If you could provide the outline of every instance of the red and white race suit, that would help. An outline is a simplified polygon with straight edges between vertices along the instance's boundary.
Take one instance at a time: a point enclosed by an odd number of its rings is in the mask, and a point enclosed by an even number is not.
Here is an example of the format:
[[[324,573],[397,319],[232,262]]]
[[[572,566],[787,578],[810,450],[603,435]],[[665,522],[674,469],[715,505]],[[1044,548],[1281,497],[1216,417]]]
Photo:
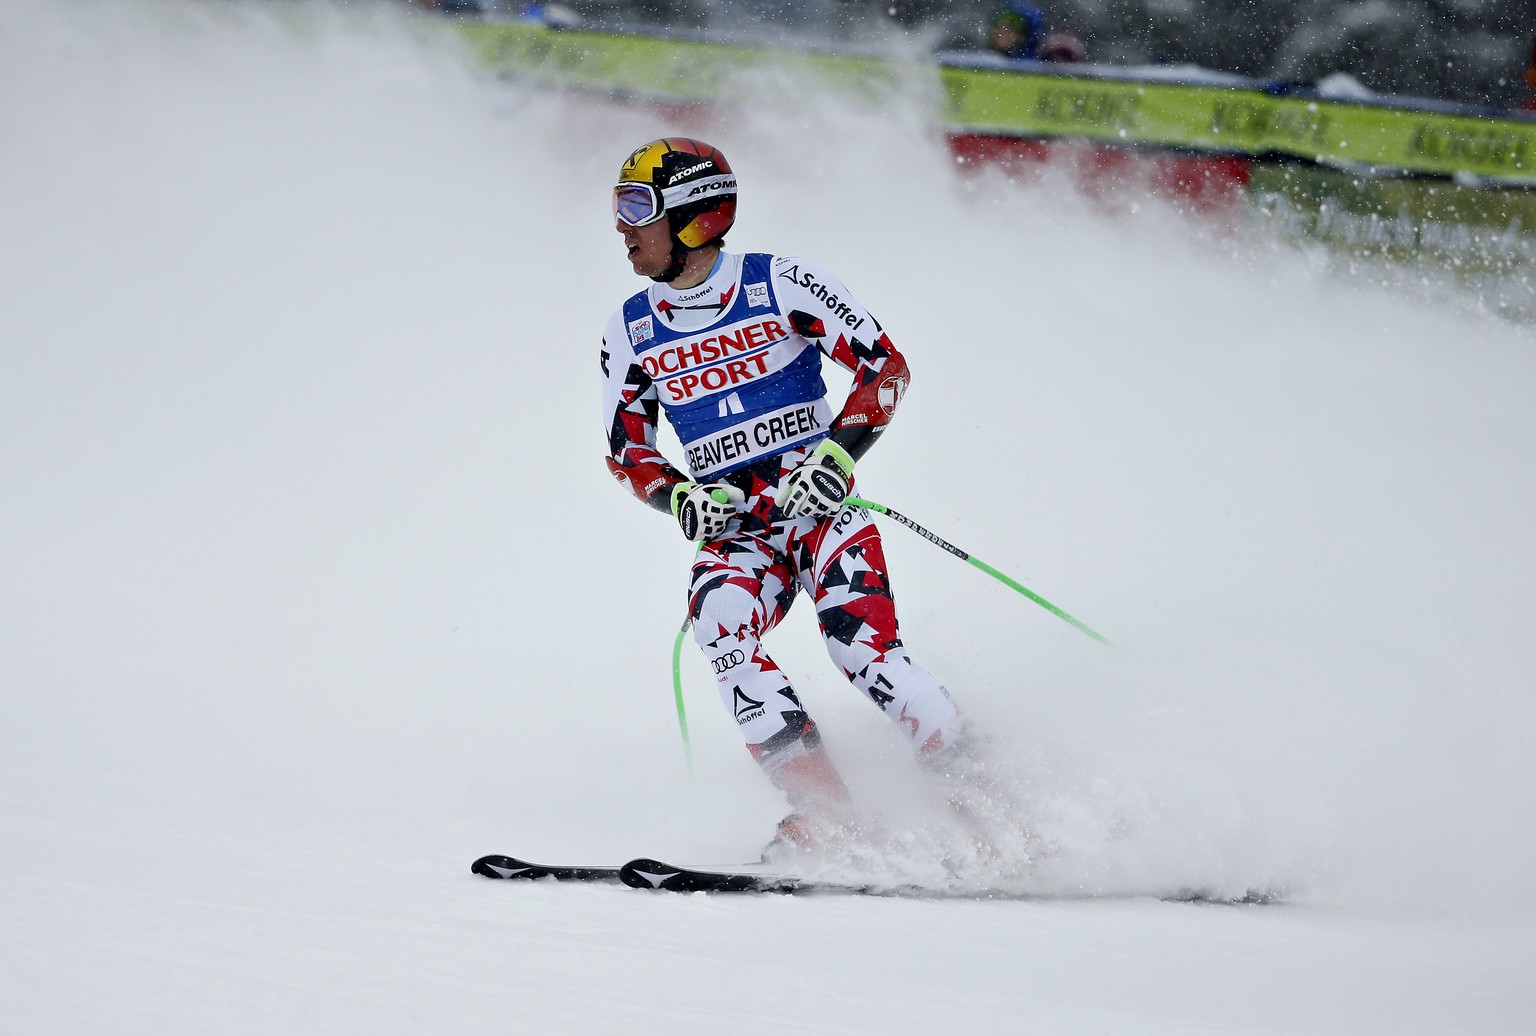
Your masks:
[[[762,638],[782,620],[800,589],[812,599],[828,653],[852,684],[899,724],[919,751],[934,752],[958,736],[961,719],[940,681],[911,661],[902,643],[879,533],[868,511],[848,506],[823,518],[786,519],[772,501],[780,481],[827,435],[858,459],[890,422],[907,386],[907,364],[876,321],[823,266],[802,258],[723,253],[705,284],[681,291],[659,282],[632,297],[609,319],[602,344],[603,414],[610,472],[644,502],[669,513],[671,487],[688,479],[728,482],[744,491],[747,501],[723,534],[703,544],[693,566],[689,600],[695,639],[715,671],[721,700],[736,718],[749,748],[770,773],[817,745],[820,735],[790,681],[763,648]],[[851,390],[834,415],[820,374],[823,357],[853,374]],[[684,446],[688,476],[656,449],[657,422],[664,411]]]

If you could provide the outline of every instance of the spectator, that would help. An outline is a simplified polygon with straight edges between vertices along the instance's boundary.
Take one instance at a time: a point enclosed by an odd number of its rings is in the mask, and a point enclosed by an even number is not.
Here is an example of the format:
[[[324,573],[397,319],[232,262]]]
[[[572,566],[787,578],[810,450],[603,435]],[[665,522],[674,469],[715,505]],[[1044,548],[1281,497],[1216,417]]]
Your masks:
[[[1004,56],[1015,59],[1037,59],[1047,30],[1047,23],[1044,13],[1034,5],[1023,3],[1016,3],[997,11],[992,18],[987,43],[989,49]]]
[[[1069,31],[1052,32],[1044,37],[1039,50],[1038,59],[1045,62],[1070,63],[1082,62],[1087,58],[1084,46],[1076,36]]]

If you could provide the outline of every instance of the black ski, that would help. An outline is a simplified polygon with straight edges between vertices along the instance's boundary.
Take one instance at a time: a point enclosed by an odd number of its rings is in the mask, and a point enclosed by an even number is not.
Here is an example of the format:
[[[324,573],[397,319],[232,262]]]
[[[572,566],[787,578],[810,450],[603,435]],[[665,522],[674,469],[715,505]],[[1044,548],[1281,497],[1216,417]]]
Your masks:
[[[616,883],[620,881],[620,867],[553,866],[531,863],[505,855],[493,854],[478,858],[471,866],[472,873],[495,879],[528,879],[551,878],[558,881],[607,882]]]
[[[678,867],[647,858],[638,858],[623,865],[618,872],[619,880],[631,888],[687,892],[781,893],[834,892],[845,894],[867,894],[876,891],[870,886],[814,881],[790,875],[741,871],[704,870]]]
[[[639,857],[618,868],[618,879],[631,888],[684,892],[862,895],[908,898],[1034,901],[1152,899],[1174,902],[1237,905],[1257,905],[1283,902],[1282,893],[1269,890],[1251,890],[1235,896],[1196,889],[1155,892],[1028,892],[959,886],[944,887],[827,881],[782,874],[747,871],[702,870],[675,866],[652,859]]]

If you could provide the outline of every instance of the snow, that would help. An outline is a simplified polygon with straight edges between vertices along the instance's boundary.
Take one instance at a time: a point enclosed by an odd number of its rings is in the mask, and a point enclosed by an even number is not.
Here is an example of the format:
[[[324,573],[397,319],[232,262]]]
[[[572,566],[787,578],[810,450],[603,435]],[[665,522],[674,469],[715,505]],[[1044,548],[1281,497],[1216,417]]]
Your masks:
[[[1277,244],[1260,227],[1195,225],[1135,192],[1093,204],[1058,183],[956,178],[913,109],[877,113],[782,89],[758,109],[691,123],[483,82],[435,25],[350,14],[23,0],[0,12],[0,186],[9,200],[0,241],[0,1002],[7,1031],[32,1033],[803,1032],[1527,1032],[1536,1026],[1536,912],[1524,892],[1536,828],[1532,685],[1536,414],[1530,328],[1491,320],[1464,290]],[[747,186],[733,247],[804,251],[836,268],[909,353],[916,379],[893,431],[860,467],[861,487],[1109,634],[1102,646],[895,525],[885,533],[910,648],[1011,753],[1059,850],[1051,880],[1101,886],[1286,884],[1293,902],[1274,908],[678,896],[476,879],[467,864],[488,851],[559,862],[749,857],[783,808],[746,757],[696,658],[684,659],[696,775],[684,769],[667,678],[689,550],[672,528],[617,492],[598,459],[596,336],[609,309],[635,286],[608,221],[605,190],[628,147],[685,128],[721,144]],[[802,605],[775,642],[858,795],[888,822],[930,832],[934,805],[892,726],[830,673]]]

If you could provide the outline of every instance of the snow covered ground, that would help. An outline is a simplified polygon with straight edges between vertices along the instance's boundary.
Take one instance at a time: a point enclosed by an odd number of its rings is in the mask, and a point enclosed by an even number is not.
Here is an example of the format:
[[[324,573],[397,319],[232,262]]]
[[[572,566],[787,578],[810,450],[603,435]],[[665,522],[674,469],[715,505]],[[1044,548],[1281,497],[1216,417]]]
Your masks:
[[[0,1030],[17,1033],[826,1032],[1529,1032],[1536,1028],[1536,910],[1526,892],[1535,833],[1536,350],[1531,329],[1489,321],[1457,290],[1274,245],[1255,229],[1195,227],[1131,191],[1106,209],[1055,185],[955,178],[917,112],[866,112],[777,85],[759,109],[688,123],[482,82],[446,42],[371,17],[269,18],[268,9],[10,1],[0,22]],[[684,767],[667,678],[689,546],[614,487],[600,464],[595,340],[607,311],[636,286],[609,222],[606,188],[630,147],[678,128],[706,135],[729,153],[745,188],[734,248],[805,252],[837,268],[909,354],[916,380],[898,423],[861,467],[861,487],[1015,576],[1116,640],[1106,649],[895,525],[886,534],[909,645],[1026,772],[1065,886],[1284,884],[1296,893],[1281,907],[691,897],[474,879],[467,864],[488,851],[554,861],[749,857],[780,813],[691,651],[684,661],[697,775]],[[894,826],[928,831],[935,806],[888,722],[843,685],[821,656],[809,614],[793,614],[775,643],[859,795]]]

